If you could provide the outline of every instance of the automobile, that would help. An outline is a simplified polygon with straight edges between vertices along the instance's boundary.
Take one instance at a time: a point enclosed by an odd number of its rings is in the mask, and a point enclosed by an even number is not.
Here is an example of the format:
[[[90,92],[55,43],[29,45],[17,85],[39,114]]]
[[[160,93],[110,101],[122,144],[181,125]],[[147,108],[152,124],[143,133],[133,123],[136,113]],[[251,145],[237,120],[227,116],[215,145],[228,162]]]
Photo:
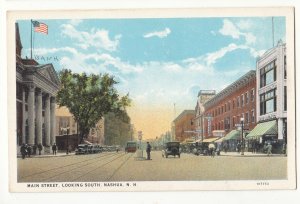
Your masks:
[[[89,145],[85,144],[79,144],[75,150],[75,153],[76,155],[81,154],[88,154],[88,149]]]
[[[97,144],[91,144],[93,145],[88,145],[88,153],[92,154],[101,152],[101,149],[99,145]]]
[[[163,150],[162,151],[162,157],[168,158],[169,155],[171,155],[175,157],[177,155],[180,159],[180,143],[176,141],[172,141],[174,142],[167,142],[165,145]]]

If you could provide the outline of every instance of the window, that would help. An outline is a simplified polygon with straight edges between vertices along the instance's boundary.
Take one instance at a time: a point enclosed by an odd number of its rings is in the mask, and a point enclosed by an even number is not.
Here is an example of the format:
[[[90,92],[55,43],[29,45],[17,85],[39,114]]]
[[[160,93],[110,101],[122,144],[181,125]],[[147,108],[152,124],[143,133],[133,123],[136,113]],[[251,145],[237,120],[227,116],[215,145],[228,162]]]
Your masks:
[[[232,127],[236,126],[235,125],[235,117],[233,117],[232,120]]]
[[[230,111],[230,102],[228,102],[228,111]]]
[[[253,109],[251,112],[251,122],[254,123],[255,121],[255,114]]]
[[[288,87],[284,86],[284,111],[287,111],[287,88]]]
[[[228,118],[224,118],[225,124],[225,128],[226,130],[230,129],[230,117],[226,117]]]
[[[260,87],[263,87],[275,81],[276,81],[276,60],[273,61],[261,69],[260,70]]]
[[[246,92],[245,95],[245,103],[248,104],[249,98],[248,92]]]
[[[235,100],[233,100],[232,103],[232,109],[236,108],[235,107]]]
[[[253,103],[255,96],[255,92],[253,88],[251,91],[251,100]]]
[[[246,124],[249,122],[249,118],[247,117],[249,117],[249,113],[247,111],[245,114],[245,119],[244,120]]]
[[[224,108],[225,109],[224,112],[228,111],[227,110],[227,105],[225,103]]]
[[[237,97],[237,107],[241,106],[240,105],[240,97]]]
[[[244,106],[244,95],[242,93],[241,98],[241,106]]]
[[[287,73],[286,68],[287,68],[286,59],[286,54],[284,57],[284,79],[288,78],[287,77]]]
[[[262,115],[276,111],[276,89],[274,89],[272,90],[260,95],[260,115]]]

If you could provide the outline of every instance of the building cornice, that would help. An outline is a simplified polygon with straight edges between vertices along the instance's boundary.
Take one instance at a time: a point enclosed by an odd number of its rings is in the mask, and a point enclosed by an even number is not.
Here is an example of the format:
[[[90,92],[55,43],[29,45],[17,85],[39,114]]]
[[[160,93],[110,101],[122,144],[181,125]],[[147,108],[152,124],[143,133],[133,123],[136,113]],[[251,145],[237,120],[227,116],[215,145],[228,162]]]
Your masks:
[[[255,70],[251,70],[244,75],[221,91],[205,103],[204,104],[205,109],[206,109],[216,104],[228,96],[236,91],[236,90],[241,88],[247,85],[251,80],[256,79],[256,72]]]

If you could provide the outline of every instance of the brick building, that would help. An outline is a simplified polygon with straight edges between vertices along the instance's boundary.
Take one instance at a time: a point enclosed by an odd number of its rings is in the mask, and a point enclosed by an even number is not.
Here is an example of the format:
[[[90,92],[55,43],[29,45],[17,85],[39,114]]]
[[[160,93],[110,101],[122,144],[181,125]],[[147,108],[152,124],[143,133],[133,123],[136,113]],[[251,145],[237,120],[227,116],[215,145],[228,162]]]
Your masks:
[[[205,111],[204,112],[204,137],[209,137],[216,136],[220,137],[225,136],[230,132],[237,129],[236,124],[239,124],[241,118],[244,118],[244,128],[246,132],[253,129],[256,124],[256,71],[251,70],[227,87],[217,94],[212,98],[204,104]]]
[[[195,133],[192,132],[195,131],[194,121],[195,115],[195,110],[185,110],[173,121],[175,132],[175,140],[181,142],[189,138],[191,138],[195,136]]]

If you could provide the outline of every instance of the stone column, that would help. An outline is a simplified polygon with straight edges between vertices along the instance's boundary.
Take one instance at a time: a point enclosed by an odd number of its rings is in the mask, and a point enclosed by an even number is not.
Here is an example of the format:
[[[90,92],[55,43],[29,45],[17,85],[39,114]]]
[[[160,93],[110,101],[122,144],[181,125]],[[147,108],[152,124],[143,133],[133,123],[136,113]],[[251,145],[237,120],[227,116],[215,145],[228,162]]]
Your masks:
[[[26,106],[26,95],[25,88],[23,85],[22,90],[22,144],[24,143],[25,145],[26,141],[26,118],[25,114],[26,110],[25,112]]]
[[[38,90],[37,93],[36,114],[36,120],[37,130],[36,128],[37,132],[36,134],[37,136],[37,144],[42,144],[42,123],[43,125],[42,116],[42,94],[41,90]]]
[[[32,85],[31,84],[29,88],[28,101],[28,119],[29,133],[27,143],[31,145],[35,144],[34,143],[35,133],[35,87]]]
[[[55,129],[56,131],[55,127],[56,123],[55,108],[55,97],[51,97],[50,112],[50,139],[51,145],[55,143]]]
[[[50,131],[51,133],[50,128],[50,98],[49,94],[48,94],[45,99],[45,119],[44,117],[45,125],[45,138],[46,146],[50,146],[51,142],[50,144]]]

